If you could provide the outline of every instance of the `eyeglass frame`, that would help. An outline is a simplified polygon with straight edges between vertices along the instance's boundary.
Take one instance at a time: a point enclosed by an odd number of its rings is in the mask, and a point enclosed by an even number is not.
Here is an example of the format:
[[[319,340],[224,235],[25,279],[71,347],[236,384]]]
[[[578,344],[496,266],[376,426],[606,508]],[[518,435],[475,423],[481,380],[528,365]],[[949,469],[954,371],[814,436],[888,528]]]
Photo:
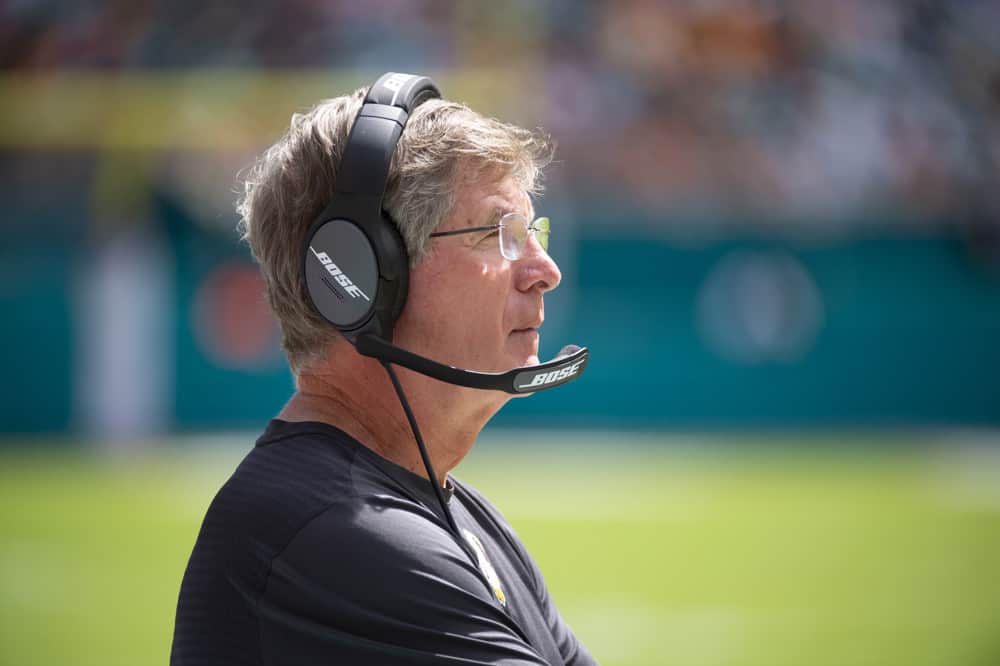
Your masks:
[[[509,218],[517,217],[528,220],[523,214],[515,211],[504,214],[497,224],[431,233],[428,237],[440,237],[494,230],[499,230],[502,235],[502,228],[511,226],[503,222]],[[528,236],[537,239],[536,233],[541,230],[535,225],[544,220],[547,225],[552,224],[547,216],[541,216],[529,223],[525,221],[525,228]],[[523,256],[523,244],[518,257],[511,257],[504,253],[504,245],[498,233],[498,243],[502,257],[514,262]],[[546,238],[545,243],[538,241],[543,250],[547,254],[548,239]],[[551,229],[545,229],[545,233],[551,233]],[[524,244],[529,240],[526,236]]]

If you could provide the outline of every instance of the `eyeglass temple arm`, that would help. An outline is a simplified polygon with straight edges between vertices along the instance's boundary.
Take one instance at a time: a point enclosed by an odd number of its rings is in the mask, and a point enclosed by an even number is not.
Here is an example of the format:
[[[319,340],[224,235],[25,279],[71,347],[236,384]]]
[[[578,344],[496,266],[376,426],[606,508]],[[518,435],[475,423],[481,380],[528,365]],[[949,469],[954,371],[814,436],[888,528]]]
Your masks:
[[[441,232],[434,232],[428,235],[431,237],[435,237],[456,235],[473,232],[491,230],[503,228],[505,225],[501,223],[492,225],[473,227],[447,231]],[[549,221],[548,217],[543,216],[535,219],[526,226],[527,230],[536,231],[540,230],[535,225],[541,220]]]
[[[487,226],[475,227],[440,232],[436,232],[429,234],[432,237],[457,235],[467,233],[498,229],[502,226],[500,224]]]

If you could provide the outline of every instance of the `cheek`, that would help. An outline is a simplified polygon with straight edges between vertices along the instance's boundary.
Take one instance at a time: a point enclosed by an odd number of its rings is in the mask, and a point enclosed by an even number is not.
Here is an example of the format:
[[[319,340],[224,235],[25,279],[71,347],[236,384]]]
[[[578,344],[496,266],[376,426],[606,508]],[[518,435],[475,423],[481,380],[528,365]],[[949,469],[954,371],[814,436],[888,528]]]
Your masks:
[[[485,336],[496,337],[503,329],[503,325],[507,318],[507,304],[506,291],[503,287],[502,277],[497,270],[486,267],[479,269],[475,275],[468,275],[452,288],[456,289],[450,301],[454,312],[465,319],[465,329],[481,340]]]
[[[449,266],[450,270],[416,270],[412,273],[407,301],[397,325],[397,332],[424,338],[425,342],[434,345],[456,345],[469,346],[471,342],[497,336],[506,320],[506,291],[503,287],[503,274],[501,269],[487,265],[460,265],[456,262]]]

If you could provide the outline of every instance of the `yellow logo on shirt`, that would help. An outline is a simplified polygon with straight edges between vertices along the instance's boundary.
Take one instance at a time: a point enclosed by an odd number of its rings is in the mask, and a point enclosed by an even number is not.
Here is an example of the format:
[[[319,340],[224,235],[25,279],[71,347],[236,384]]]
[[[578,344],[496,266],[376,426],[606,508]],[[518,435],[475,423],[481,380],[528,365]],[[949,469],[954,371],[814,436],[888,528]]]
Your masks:
[[[501,586],[499,577],[488,558],[484,547],[479,539],[473,533],[462,527],[462,535],[475,552],[478,560],[477,564],[489,583],[492,587],[494,595],[501,604],[506,608],[506,598]]]

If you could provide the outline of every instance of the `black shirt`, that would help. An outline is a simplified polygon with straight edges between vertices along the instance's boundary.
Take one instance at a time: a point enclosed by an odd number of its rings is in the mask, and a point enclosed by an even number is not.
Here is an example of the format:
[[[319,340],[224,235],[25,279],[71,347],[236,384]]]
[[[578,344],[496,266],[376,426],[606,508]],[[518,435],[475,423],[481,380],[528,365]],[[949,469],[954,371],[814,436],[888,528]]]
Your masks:
[[[448,505],[466,543],[453,534],[428,481],[384,459],[336,428],[321,423],[290,423],[275,419],[210,504],[181,586],[171,658],[173,666],[241,664],[595,664],[564,621],[548,595],[541,573],[516,534],[495,508],[474,490],[449,476]]]

